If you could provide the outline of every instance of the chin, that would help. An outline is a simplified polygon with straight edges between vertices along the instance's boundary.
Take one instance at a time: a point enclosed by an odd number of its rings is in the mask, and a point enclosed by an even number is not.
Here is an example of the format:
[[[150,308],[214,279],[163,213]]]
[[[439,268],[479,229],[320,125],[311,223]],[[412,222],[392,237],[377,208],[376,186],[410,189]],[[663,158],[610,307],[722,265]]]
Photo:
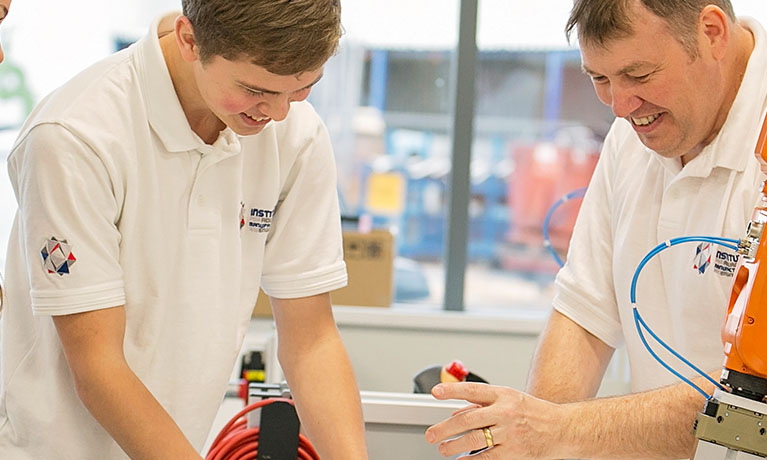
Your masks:
[[[673,147],[665,146],[656,141],[656,142],[643,136],[640,136],[640,140],[644,146],[661,156],[667,158],[674,158],[682,156],[682,153],[677,152],[677,149]]]
[[[253,128],[247,127],[240,127],[236,129],[233,128],[233,131],[237,134],[241,136],[250,136],[258,134],[263,131],[264,127]]]

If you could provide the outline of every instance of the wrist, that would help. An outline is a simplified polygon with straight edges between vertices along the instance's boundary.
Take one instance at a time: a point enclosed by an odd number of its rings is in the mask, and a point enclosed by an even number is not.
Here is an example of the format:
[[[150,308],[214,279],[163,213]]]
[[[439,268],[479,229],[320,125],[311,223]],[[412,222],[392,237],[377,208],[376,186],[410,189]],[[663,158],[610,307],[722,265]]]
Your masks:
[[[580,403],[563,403],[556,405],[558,423],[555,424],[558,430],[552,438],[556,440],[552,445],[552,451],[549,458],[588,458],[585,439],[586,427],[588,423],[588,419],[584,414],[583,405]]]

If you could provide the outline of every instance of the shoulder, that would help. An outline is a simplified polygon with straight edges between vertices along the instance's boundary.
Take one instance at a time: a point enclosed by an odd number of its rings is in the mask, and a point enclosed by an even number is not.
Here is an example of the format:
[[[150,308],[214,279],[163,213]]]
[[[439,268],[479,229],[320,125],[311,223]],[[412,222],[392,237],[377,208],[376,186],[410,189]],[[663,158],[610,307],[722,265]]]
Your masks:
[[[63,129],[83,138],[104,135],[115,135],[125,129],[127,119],[136,109],[137,104],[142,105],[141,93],[132,53],[127,50],[123,50],[87,68],[46,97],[37,105],[24,124],[19,135],[19,140],[27,138],[31,131],[51,134]],[[46,124],[46,128],[36,129]]]
[[[93,180],[94,171],[101,170],[106,166],[113,163],[88,140],[80,136],[66,125],[53,122],[40,122],[30,127],[18,138],[7,159],[9,176],[14,180],[23,180],[54,182],[64,178],[71,180],[77,177],[86,177],[90,174]]]

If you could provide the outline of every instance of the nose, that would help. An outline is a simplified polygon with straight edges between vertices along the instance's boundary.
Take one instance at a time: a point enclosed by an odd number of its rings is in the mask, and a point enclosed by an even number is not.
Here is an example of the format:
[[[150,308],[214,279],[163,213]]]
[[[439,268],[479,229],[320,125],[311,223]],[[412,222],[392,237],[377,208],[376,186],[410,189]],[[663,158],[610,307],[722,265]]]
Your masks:
[[[619,118],[624,118],[628,116],[642,105],[642,99],[636,95],[634,91],[629,87],[614,83],[610,83],[608,88],[598,92],[599,99],[606,105],[610,106],[615,116]]]
[[[276,94],[259,104],[259,111],[270,118],[275,121],[280,121],[285,119],[289,111],[291,99],[288,95],[282,94]]]

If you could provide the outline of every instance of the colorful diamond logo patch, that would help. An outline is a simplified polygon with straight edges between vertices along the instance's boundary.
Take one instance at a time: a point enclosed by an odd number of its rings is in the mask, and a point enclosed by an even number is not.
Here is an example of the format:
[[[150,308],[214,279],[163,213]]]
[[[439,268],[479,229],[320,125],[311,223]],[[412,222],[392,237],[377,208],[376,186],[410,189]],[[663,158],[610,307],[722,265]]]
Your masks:
[[[72,246],[65,240],[58,240],[53,236],[46,243],[42,249],[41,254],[43,261],[43,267],[51,274],[55,273],[61,276],[69,273],[72,266],[77,261],[72,251]]]

